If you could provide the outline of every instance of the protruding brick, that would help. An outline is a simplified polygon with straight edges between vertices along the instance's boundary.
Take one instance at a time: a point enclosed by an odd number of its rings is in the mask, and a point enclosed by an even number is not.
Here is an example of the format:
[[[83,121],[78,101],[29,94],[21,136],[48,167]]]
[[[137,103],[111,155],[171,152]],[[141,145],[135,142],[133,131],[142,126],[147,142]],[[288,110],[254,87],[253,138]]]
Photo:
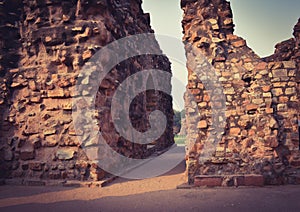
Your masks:
[[[238,134],[241,132],[240,128],[231,128],[229,134],[229,135],[234,136],[240,135]]]
[[[56,89],[54,90],[49,90],[47,93],[47,97],[54,98],[60,97],[64,97],[64,90],[62,89]]]
[[[197,128],[202,129],[204,129],[208,127],[207,122],[208,121],[202,120],[198,123],[198,124]]]
[[[232,42],[232,45],[237,48],[242,47],[246,45],[246,41],[242,39],[239,40],[234,42]]]
[[[68,160],[73,159],[75,152],[73,149],[66,148],[64,149],[58,149],[56,153],[56,157],[60,160]]]
[[[273,90],[271,91],[274,96],[279,96],[283,94],[283,92],[282,88],[273,88],[275,89],[271,89]]]
[[[258,109],[258,105],[256,104],[248,104],[247,103],[246,108],[247,111],[256,110]]]
[[[267,65],[267,63],[263,62],[262,62],[258,63],[258,65],[256,67],[257,70],[262,70],[266,69]]]
[[[30,160],[35,158],[35,151],[33,147],[27,147],[23,149],[20,151],[20,159],[23,160]]]

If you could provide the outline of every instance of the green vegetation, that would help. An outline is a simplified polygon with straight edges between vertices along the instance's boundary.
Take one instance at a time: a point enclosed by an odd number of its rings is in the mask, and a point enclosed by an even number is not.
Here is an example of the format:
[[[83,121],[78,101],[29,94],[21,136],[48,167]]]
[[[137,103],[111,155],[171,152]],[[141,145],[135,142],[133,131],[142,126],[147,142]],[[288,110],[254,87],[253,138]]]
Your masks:
[[[181,112],[179,111],[174,110],[173,125],[173,132],[174,134],[178,134],[180,132],[181,126]]]
[[[174,114],[173,121],[173,132],[175,135],[179,133],[181,128],[181,122],[184,117],[185,119],[185,110],[180,111],[174,110],[173,109]]]
[[[175,143],[178,144],[185,144],[186,136],[187,135],[175,135],[174,138]]]

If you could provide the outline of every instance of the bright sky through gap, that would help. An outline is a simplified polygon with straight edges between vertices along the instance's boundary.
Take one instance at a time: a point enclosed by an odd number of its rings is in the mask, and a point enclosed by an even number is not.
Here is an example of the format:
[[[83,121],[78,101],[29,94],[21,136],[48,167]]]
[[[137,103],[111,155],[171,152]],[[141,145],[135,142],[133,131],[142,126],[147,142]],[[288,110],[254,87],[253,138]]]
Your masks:
[[[234,18],[235,28],[235,34],[242,37],[247,40],[248,46],[254,50],[259,56],[263,57],[271,55],[274,51],[274,47],[276,44],[292,37],[293,28],[300,16],[300,0],[230,0]],[[144,12],[149,12],[151,19],[151,25],[156,34],[172,36],[181,41],[182,35],[182,31],[181,22],[183,13],[180,7],[180,0],[143,0],[143,5]],[[183,96],[187,82],[187,73],[184,62],[180,61],[174,61],[170,57],[172,64],[173,78],[177,78],[172,83],[172,94],[174,101],[174,109],[179,110],[184,109]]]
[[[259,56],[264,57],[268,56],[274,53],[274,48],[276,44],[292,37],[293,29],[300,15],[300,0],[230,0],[231,5],[233,12],[235,26],[235,31],[234,33],[246,39],[248,46],[254,50]]]

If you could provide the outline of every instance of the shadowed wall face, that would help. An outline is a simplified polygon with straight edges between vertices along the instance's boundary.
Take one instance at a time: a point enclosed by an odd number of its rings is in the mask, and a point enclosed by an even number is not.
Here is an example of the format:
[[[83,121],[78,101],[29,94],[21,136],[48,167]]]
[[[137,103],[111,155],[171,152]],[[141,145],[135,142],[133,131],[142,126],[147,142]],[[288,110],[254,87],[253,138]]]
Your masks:
[[[98,1],[94,0],[65,0],[61,1],[51,0],[22,0],[16,1],[0,0],[0,35],[0,106],[1,110],[0,119],[0,150],[1,178],[54,179],[100,180],[106,173],[88,158],[80,145],[79,132],[75,131],[72,118],[72,110],[76,110],[77,105],[72,105],[72,99],[79,97],[74,91],[75,86],[79,81],[78,75],[81,69],[92,57],[95,53],[111,42],[127,36],[143,33],[152,33],[149,15],[142,12],[140,0],[121,1],[113,0]],[[131,58],[116,65],[101,83],[96,96],[97,119],[102,133],[108,144],[117,152],[127,157],[136,158],[144,158],[155,152],[166,148],[174,143],[172,129],[173,121],[172,98],[164,93],[152,90],[141,93],[135,98],[130,106],[130,116],[132,124],[139,132],[146,132],[149,128],[148,115],[155,110],[160,110],[167,116],[167,127],[161,137],[152,143],[151,148],[147,145],[136,144],[123,138],[115,129],[111,119],[111,100],[118,86],[127,78],[133,74],[148,69],[159,69],[170,73],[170,63],[165,56],[143,55]],[[144,48],[160,50],[158,44],[153,41],[153,46],[145,46]],[[165,85],[170,88],[170,81],[164,81]],[[152,79],[148,79],[141,84],[147,84]],[[92,74],[90,80],[94,80]]]
[[[292,183],[296,181],[293,175],[299,166],[299,137],[297,123],[299,111],[299,30],[298,23],[295,27],[294,38],[277,45],[277,49],[274,55],[269,58],[259,58],[247,45],[245,40],[233,34],[234,30],[233,17],[229,2],[222,0],[182,0],[181,4],[184,14],[182,25],[184,34],[183,40],[186,44],[186,51],[188,56],[192,48],[197,53],[187,58],[187,65],[189,73],[186,100],[186,111],[189,152],[188,168],[189,182],[193,184],[198,175],[235,175],[258,174],[264,177],[265,183],[270,184]],[[221,92],[216,89],[212,89],[195,74],[196,70],[190,69],[198,58],[205,58],[221,85]],[[201,160],[210,150],[212,146],[214,150],[206,161]],[[219,183],[225,184],[231,181],[227,180]],[[218,134],[216,128],[223,128]],[[202,68],[204,63],[196,65]],[[224,108],[225,114],[220,113]],[[221,95],[225,96],[223,102]],[[220,123],[225,122],[224,127]]]

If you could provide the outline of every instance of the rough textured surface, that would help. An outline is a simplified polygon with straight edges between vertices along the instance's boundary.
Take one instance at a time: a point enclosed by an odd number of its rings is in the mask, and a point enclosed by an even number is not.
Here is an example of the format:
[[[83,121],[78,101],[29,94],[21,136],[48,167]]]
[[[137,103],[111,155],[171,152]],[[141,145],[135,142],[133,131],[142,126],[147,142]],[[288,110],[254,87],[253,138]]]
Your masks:
[[[1,178],[98,180],[104,177],[105,172],[87,158],[81,147],[72,122],[71,111],[78,106],[72,104],[71,99],[77,95],[73,92],[80,68],[101,48],[112,41],[130,35],[152,31],[150,27],[149,15],[142,12],[140,0],[121,1],[115,0],[98,1],[94,0],[72,0],[68,1],[48,0],[0,0],[0,158]],[[246,41],[233,34],[234,28],[230,4],[224,0],[182,0],[181,5],[184,11],[183,25],[184,35],[183,41],[194,46],[208,60],[203,69],[213,66],[222,87],[212,91],[189,70],[188,89],[193,96],[193,101],[186,96],[186,123],[189,142],[196,141],[188,150],[188,170],[189,184],[203,175],[220,176],[228,176],[234,174],[238,176],[256,176],[260,184],[262,175],[266,184],[299,183],[300,156],[299,151],[299,134],[297,124],[299,117],[299,30],[299,20],[294,29],[294,37],[277,45],[275,54],[267,58],[260,58],[246,45]],[[168,127],[164,134],[154,143],[154,147],[149,149],[146,145],[138,145],[126,140],[116,132],[110,119],[110,100],[118,85],[129,76],[144,69],[157,68],[170,72],[170,64],[167,58],[147,55],[132,58],[116,66],[101,84],[97,96],[96,106],[99,110],[97,115],[103,135],[113,149],[126,156],[143,159],[156,150],[163,149],[173,144],[172,121],[173,116],[171,98],[160,93],[149,91],[136,97],[131,106],[131,120],[134,127],[141,131],[145,131],[150,127],[147,118],[149,112],[159,108],[168,116]],[[218,145],[212,157],[203,164],[199,162],[202,156],[207,153],[202,151],[206,138],[217,131],[211,125],[225,120],[226,124],[223,134],[206,142]],[[211,100],[218,103],[215,109],[226,107],[225,116],[217,111],[212,111]],[[226,102],[218,101],[219,91],[224,91]],[[226,177],[219,177],[221,185],[232,181]],[[194,58],[188,58],[188,64],[192,63]],[[150,77],[147,83],[152,83]],[[155,44],[154,49],[160,48]],[[216,112],[214,117],[211,112]]]
[[[186,100],[188,143],[195,142],[195,145],[191,146],[188,153],[188,167],[189,183],[193,184],[195,176],[204,175],[258,174],[263,176],[266,184],[296,183],[297,168],[299,168],[299,138],[297,122],[299,111],[299,66],[299,43],[299,22],[294,29],[294,38],[277,45],[275,54],[269,58],[261,59],[246,45],[246,41],[233,34],[234,28],[233,17],[229,2],[222,0],[182,0],[181,5],[184,12],[184,17],[182,23],[184,34],[183,40],[186,44],[186,50],[188,54],[190,44],[200,52],[192,58],[188,58],[187,63],[188,67],[200,54],[204,55],[209,63],[213,66],[226,99],[224,103],[220,100],[219,89],[211,90],[194,74],[193,70],[189,70],[188,91],[193,96],[192,100],[186,94]],[[210,134],[214,134],[216,129],[212,127],[212,122],[216,123],[226,119],[226,125],[221,135],[216,136],[212,139],[207,140]],[[216,144],[217,148],[209,159],[203,163],[201,159],[207,152],[202,151],[205,143]],[[215,108],[226,108],[225,117],[217,110],[212,111],[212,100],[216,103]],[[211,113],[215,113],[214,118]]]
[[[143,14],[140,0],[121,1],[115,0],[98,1],[94,0],[1,0],[0,5],[0,107],[0,158],[1,178],[98,180],[104,177],[105,173],[98,166],[88,159],[80,147],[80,142],[74,129],[71,112],[79,105],[72,105],[72,98],[76,97],[74,86],[78,80],[78,74],[81,68],[97,51],[107,44],[120,38],[141,33],[151,33],[149,14]],[[163,149],[173,144],[172,129],[173,114],[171,97],[165,95],[159,92],[149,91],[142,93],[135,98],[130,108],[131,120],[134,127],[141,131],[146,131],[149,127],[148,116],[151,111],[158,109],[166,114],[168,121],[168,125],[164,134],[153,144],[153,148],[149,149],[146,145],[134,144],[120,136],[114,128],[110,116],[110,104],[111,98],[119,84],[125,79],[136,72],[146,69],[155,68],[170,72],[170,63],[166,57],[146,55],[132,58],[119,64],[112,70],[101,84],[97,94],[96,105],[99,110],[98,115],[99,124],[102,132],[109,145],[116,151],[128,157],[141,158],[146,157],[154,151]],[[159,49],[158,43],[149,48]],[[165,84],[170,87],[170,82]]]

